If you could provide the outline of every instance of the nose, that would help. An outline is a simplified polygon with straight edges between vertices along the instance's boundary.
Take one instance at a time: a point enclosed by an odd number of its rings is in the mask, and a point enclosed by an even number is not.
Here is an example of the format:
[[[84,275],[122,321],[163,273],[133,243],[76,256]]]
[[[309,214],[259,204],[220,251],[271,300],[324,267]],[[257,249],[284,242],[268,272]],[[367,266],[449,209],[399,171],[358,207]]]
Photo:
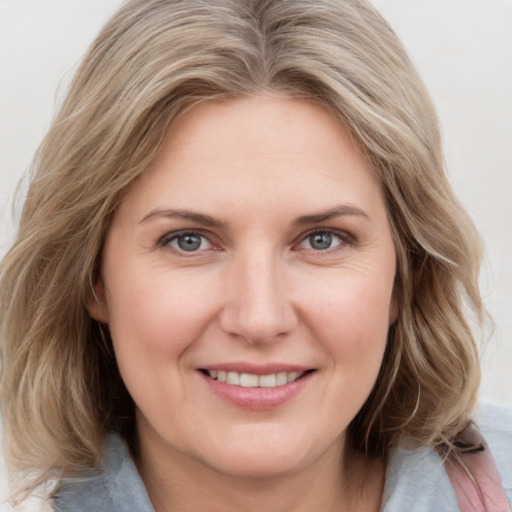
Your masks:
[[[238,259],[227,272],[225,305],[220,315],[220,323],[223,330],[231,335],[240,337],[253,344],[267,343],[277,341],[287,335],[294,329],[298,322],[297,314],[290,296],[290,287],[287,279],[285,265],[276,257],[261,254]]]

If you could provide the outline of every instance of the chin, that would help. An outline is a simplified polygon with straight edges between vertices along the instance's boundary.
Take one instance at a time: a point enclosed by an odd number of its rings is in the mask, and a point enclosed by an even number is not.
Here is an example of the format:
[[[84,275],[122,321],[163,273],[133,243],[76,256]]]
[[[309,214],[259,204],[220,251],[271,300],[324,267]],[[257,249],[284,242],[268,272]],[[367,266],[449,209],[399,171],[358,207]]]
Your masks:
[[[263,452],[261,449],[257,452],[253,451],[227,455],[219,460],[218,458],[210,466],[215,472],[225,474],[226,476],[245,479],[261,479],[274,478],[299,471],[302,467],[306,465],[306,461],[295,454],[279,453],[275,451],[269,452]]]
[[[294,436],[291,432],[279,432],[279,429],[266,429],[261,425],[254,429],[250,429],[252,433],[249,437],[232,435],[223,438],[221,442],[209,444],[209,449],[203,460],[208,459],[207,464],[216,471],[233,477],[263,479],[293,473],[313,464],[328,448],[321,445],[308,443],[305,435]]]

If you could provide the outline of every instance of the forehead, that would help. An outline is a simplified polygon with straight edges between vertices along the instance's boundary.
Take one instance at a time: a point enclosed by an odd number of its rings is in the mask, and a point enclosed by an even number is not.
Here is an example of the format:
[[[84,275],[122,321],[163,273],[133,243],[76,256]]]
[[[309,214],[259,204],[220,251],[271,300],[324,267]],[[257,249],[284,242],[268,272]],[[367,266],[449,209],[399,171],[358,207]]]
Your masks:
[[[239,207],[254,208],[264,202],[277,205],[285,203],[295,208],[301,205],[312,210],[325,208],[327,203],[339,204],[345,200],[363,202],[369,210],[380,196],[380,185],[375,177],[370,163],[361,148],[343,127],[324,109],[317,105],[301,100],[280,97],[262,96],[219,102],[209,102],[192,109],[172,125],[157,156],[144,173],[130,195],[135,196],[140,208],[157,207],[191,207],[190,202],[218,209],[224,209],[236,202]]]
[[[229,149],[229,156],[244,160],[255,159],[269,155],[276,157],[280,155],[287,158],[299,157],[303,159],[311,156],[317,159],[320,151],[326,158],[335,157],[339,162],[340,152],[347,158],[351,158],[366,166],[368,163],[360,147],[345,128],[339,123],[323,108],[318,105],[302,100],[283,97],[265,96],[258,96],[219,102],[210,102],[200,105],[188,112],[175,123],[168,132],[163,149],[149,168],[162,164],[171,157],[176,160],[181,157],[193,160],[203,157],[197,151],[198,146],[212,158],[221,160]]]

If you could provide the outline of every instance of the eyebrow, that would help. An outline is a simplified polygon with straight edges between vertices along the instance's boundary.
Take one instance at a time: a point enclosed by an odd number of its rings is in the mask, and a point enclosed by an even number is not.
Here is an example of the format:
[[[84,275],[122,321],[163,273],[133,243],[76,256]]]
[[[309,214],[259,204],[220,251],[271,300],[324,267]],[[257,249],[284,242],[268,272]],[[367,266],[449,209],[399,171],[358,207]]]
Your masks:
[[[367,220],[370,220],[369,215],[363,210],[355,206],[348,204],[344,204],[325,211],[309,215],[302,216],[296,219],[293,223],[293,225],[298,226],[317,223],[341,216],[354,216],[361,217]]]
[[[225,223],[209,215],[196,212],[184,209],[171,209],[173,208],[163,209],[157,208],[152,210],[139,221],[140,224],[154,218],[175,218],[188,220],[208,227],[221,228],[227,226]],[[357,216],[369,220],[369,215],[363,210],[353,205],[343,204],[325,211],[299,217],[293,221],[292,225],[299,226],[323,222],[330,219],[342,216]]]
[[[152,210],[139,221],[139,224],[154,218],[175,218],[188,220],[208,227],[215,227],[219,228],[225,226],[225,223],[214,218],[208,215],[199,213],[184,209],[161,209],[157,208]]]

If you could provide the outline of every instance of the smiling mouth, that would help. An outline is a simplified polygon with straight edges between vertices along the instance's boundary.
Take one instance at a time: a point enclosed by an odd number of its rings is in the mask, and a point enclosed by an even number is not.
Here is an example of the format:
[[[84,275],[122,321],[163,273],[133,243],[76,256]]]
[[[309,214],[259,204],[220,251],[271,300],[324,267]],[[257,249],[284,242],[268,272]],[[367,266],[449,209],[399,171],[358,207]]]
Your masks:
[[[210,370],[203,369],[199,370],[205,375],[214,380],[236,386],[247,388],[272,388],[282,386],[296,381],[315,370],[309,370],[301,372],[280,372],[263,375],[258,375],[247,373],[241,373],[233,371]]]

